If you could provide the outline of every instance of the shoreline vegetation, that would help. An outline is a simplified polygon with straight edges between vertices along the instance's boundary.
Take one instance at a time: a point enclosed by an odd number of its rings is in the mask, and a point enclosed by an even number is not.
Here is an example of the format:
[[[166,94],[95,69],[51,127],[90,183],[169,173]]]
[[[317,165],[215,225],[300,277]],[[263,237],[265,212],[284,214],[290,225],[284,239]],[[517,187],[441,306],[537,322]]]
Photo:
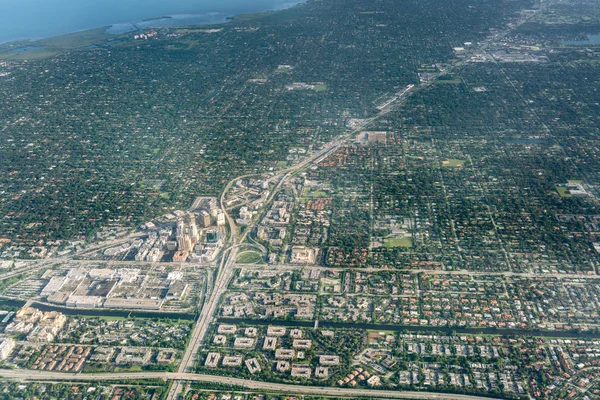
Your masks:
[[[124,38],[129,38],[134,30],[116,33],[107,33],[110,29],[121,24],[112,24],[104,26],[82,30],[62,35],[36,39],[24,39],[15,41],[0,43],[0,61],[19,61],[47,59],[68,51],[85,51],[93,48],[105,46],[112,46],[125,43]],[[218,22],[211,21],[188,24],[165,26],[150,26],[142,28],[137,27],[137,24],[165,20],[173,20],[175,16],[163,15],[129,23],[139,31],[148,29],[173,28],[194,28],[200,27],[204,28],[217,27],[237,21],[241,22],[289,9],[305,3],[300,2],[287,7],[273,10],[250,13],[243,13],[232,15],[225,15],[223,19]],[[209,12],[201,15],[209,15]]]
[[[155,17],[144,19],[140,22],[146,22],[159,21],[165,19],[173,19],[173,17],[168,15],[164,15],[164,16]]]

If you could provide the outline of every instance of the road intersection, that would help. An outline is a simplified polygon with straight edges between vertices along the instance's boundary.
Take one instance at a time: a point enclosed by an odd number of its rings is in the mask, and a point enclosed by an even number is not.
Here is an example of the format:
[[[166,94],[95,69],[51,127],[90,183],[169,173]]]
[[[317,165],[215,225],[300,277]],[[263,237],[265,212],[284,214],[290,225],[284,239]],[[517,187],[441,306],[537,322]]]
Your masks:
[[[184,388],[186,382],[192,381],[207,382],[214,382],[253,389],[312,395],[341,396],[353,397],[357,396],[420,399],[454,399],[458,400],[479,399],[475,396],[437,393],[325,387],[294,385],[255,381],[231,377],[208,375],[194,373],[198,351],[203,343],[207,331],[215,316],[221,297],[225,292],[233,274],[239,249],[261,218],[256,218],[242,233],[224,205],[226,196],[237,180],[254,175],[241,176],[231,180],[223,190],[220,200],[220,208],[226,217],[229,231],[229,237],[220,259],[212,288],[208,286],[206,292],[197,322],[193,330],[178,371],[173,373],[153,372],[98,374],[74,374],[21,369],[15,370],[0,370],[0,376],[9,379],[23,380],[66,381],[114,381],[134,379],[159,379],[174,381],[167,399],[173,400],[178,399]],[[320,161],[343,146],[355,141],[357,134],[367,129],[379,119],[403,106],[410,97],[434,84],[437,77],[449,73],[465,64],[469,60],[463,60],[436,74],[428,81],[415,86],[410,85],[382,107],[377,115],[362,121],[360,125],[349,130],[293,166],[277,171],[269,180],[276,183],[263,208],[263,212],[268,209],[283,185],[300,172]],[[13,274],[28,273],[53,263],[69,261],[71,257],[67,258],[63,257],[32,264]],[[86,253],[97,250],[105,245],[113,245],[119,242],[112,242],[87,248]],[[490,42],[481,44],[479,51],[485,51]],[[454,273],[472,274],[472,272],[459,271]],[[129,240],[132,235],[118,240],[123,241]],[[432,274],[437,271],[425,271]],[[83,263],[88,261],[73,261]]]

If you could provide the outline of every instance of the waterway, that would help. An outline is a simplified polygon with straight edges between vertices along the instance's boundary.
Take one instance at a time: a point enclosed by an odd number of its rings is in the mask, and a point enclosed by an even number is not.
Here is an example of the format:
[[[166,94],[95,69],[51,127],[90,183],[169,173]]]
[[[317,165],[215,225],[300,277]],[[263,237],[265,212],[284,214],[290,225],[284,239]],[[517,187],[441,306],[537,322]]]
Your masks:
[[[4,306],[5,307],[15,308],[19,308],[23,307],[26,303],[26,302],[22,300],[4,299],[0,299],[0,307]]]
[[[217,23],[223,22],[227,16],[273,10],[284,9],[303,2],[305,0],[125,0],[0,0],[0,43],[29,39],[46,38],[104,26],[112,26],[110,33],[119,33],[134,29],[156,26],[164,26]]]
[[[134,310],[136,311],[122,310],[96,309],[75,309],[33,302],[32,306],[44,312],[57,311],[67,315],[74,315],[94,317],[103,317],[142,318],[148,318],[155,319],[159,318],[181,320],[195,320],[198,315],[191,313],[161,312],[155,311],[146,311]]]
[[[577,46],[594,45],[600,45],[600,34],[595,34],[593,35],[587,35],[587,39],[581,40],[571,40],[561,41],[561,45],[573,46],[573,45]]]
[[[547,331],[515,329],[475,328],[447,327],[416,326],[406,325],[379,324],[357,323],[348,323],[325,321],[319,321],[319,328],[375,330],[383,331],[435,333],[442,334],[469,334],[510,335],[531,336],[557,338],[600,338],[600,334],[592,332],[558,331]],[[246,319],[224,318],[219,318],[218,323],[235,324],[240,324],[264,326],[271,325],[282,325],[292,327],[314,328],[314,322],[310,321],[275,321]]]

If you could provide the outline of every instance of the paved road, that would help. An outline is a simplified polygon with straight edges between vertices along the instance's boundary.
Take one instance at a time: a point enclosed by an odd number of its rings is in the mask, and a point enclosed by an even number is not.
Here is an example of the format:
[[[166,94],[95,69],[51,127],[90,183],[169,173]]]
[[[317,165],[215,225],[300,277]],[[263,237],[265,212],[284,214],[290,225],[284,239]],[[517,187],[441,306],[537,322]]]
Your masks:
[[[479,271],[457,270],[410,269],[402,268],[391,268],[387,269],[377,268],[345,267],[325,267],[318,265],[310,265],[305,268],[331,271],[332,269],[349,271],[350,270],[355,270],[363,272],[400,271],[407,274],[414,273],[425,273],[431,275],[466,275],[475,277],[482,276],[486,277],[493,276],[513,277],[534,278],[578,279],[599,279],[600,277],[595,274],[575,274],[543,272],[524,272],[502,271]],[[290,270],[295,270],[302,266],[290,264],[270,264],[269,268],[283,271]],[[246,269],[255,269],[257,270],[264,269],[265,265],[255,264],[248,264],[236,263],[237,267],[242,267]]]
[[[328,387],[306,386],[272,383],[229,377],[198,374],[153,372],[103,374],[78,374],[31,370],[0,370],[0,377],[17,380],[46,381],[114,381],[129,379],[157,379],[183,381],[215,382],[225,384],[240,386],[250,389],[281,392],[288,394],[323,395],[330,396],[344,396],[349,397],[362,396],[374,398],[430,399],[457,400],[490,400],[490,398],[464,395],[422,392],[358,389]]]
[[[210,298],[203,308],[193,332],[190,342],[185,352],[178,373],[188,372],[193,365],[195,357],[217,308],[221,295],[225,292],[235,264],[238,248],[248,234],[260,219],[261,214],[247,228],[243,236],[239,237],[237,226],[224,205],[225,197],[235,182],[239,180],[254,175],[243,175],[235,178],[228,182],[220,197],[220,207],[226,216],[230,230],[230,237],[228,243],[230,247],[224,251],[213,290],[207,294]],[[318,162],[344,145],[355,141],[356,135],[367,128],[376,121],[391,112],[403,106],[412,95],[425,89],[434,84],[437,78],[465,65],[469,60],[463,60],[449,68],[434,75],[431,80],[416,86],[410,85],[401,93],[396,94],[394,98],[383,107],[377,115],[363,121],[361,125],[349,131],[330,142],[320,150],[308,156],[300,162],[290,167],[278,171],[271,179],[278,182],[265,203],[263,211],[269,208],[276,195],[287,180],[303,169]],[[168,400],[176,400],[183,389],[179,381],[169,393]],[[480,47],[480,51],[485,50],[490,43],[486,43]]]
[[[226,292],[229,281],[232,276],[240,244],[243,243],[248,234],[261,218],[256,218],[252,224],[247,227],[245,233],[240,237],[238,233],[238,228],[225,206],[225,197],[235,182],[246,177],[254,176],[257,174],[251,174],[237,177],[228,182],[220,197],[220,206],[226,217],[229,226],[230,236],[228,240],[229,247],[224,250],[217,273],[217,277],[212,291],[207,291],[208,301],[204,304],[191,336],[190,341],[183,355],[181,364],[178,370],[179,374],[191,372],[200,346],[217,309],[220,298]],[[264,209],[268,208],[283,184],[297,171],[309,165],[338,148],[350,137],[361,129],[359,129],[332,142],[319,151],[312,154],[299,163],[281,171],[270,179],[279,181],[265,203]],[[183,383],[177,380],[172,387],[167,398],[173,400],[178,398],[183,389]]]
[[[229,228],[228,247],[223,251],[217,272],[217,276],[213,288],[207,287],[206,298],[197,321],[191,334],[189,343],[183,355],[178,371],[179,374],[191,372],[196,360],[198,351],[203,341],[211,321],[216,311],[221,295],[226,291],[228,283],[231,277],[237,254],[239,243],[243,242],[245,235],[240,239],[238,235],[238,229],[233,219],[228,212],[224,204],[225,197],[234,183],[240,179],[254,175],[255,174],[236,177],[228,182],[221,195],[220,200],[220,208],[225,215]],[[170,400],[178,399],[184,387],[184,383],[177,379],[172,386],[167,398]]]
[[[209,299],[204,305],[177,373],[150,373],[77,375],[51,372],[19,370],[0,370],[0,376],[16,379],[75,380],[108,380],[158,378],[175,381],[168,398],[176,400],[183,387],[183,381],[197,381],[218,382],[238,385],[253,389],[272,390],[303,394],[355,396],[370,396],[400,398],[438,399],[478,399],[473,396],[411,392],[376,391],[363,389],[323,388],[250,381],[236,378],[187,373],[194,364],[195,357],[217,308],[220,297],[225,291],[232,274],[239,246],[260,218],[256,218],[255,222],[247,228],[245,234],[239,237],[237,226],[224,206],[224,198],[235,181],[252,175],[239,176],[228,183],[221,196],[221,209],[225,213],[230,229],[229,246],[223,253],[213,289],[207,288],[207,295]],[[445,74],[463,66],[469,60],[462,60],[447,70],[437,73],[430,81],[417,86],[410,86],[385,105],[376,116],[365,120],[360,126],[335,139],[320,150],[312,154],[294,166],[281,170],[271,179],[279,181],[266,202],[265,209],[269,207],[282,185],[297,172],[319,161],[344,145],[355,140],[355,136],[382,117],[404,105],[410,96],[432,85],[438,76]],[[142,233],[136,233],[129,236],[91,246],[79,253],[84,254],[128,241]],[[13,274],[28,272],[39,269],[52,262],[70,261],[66,258],[57,258],[28,266],[19,271],[13,271]],[[524,276],[541,276],[538,274],[526,274],[505,273],[505,275]],[[482,45],[479,50],[484,51],[494,41],[490,40]],[[509,33],[510,29],[504,33],[495,37],[496,41]],[[473,272],[456,271],[451,273],[478,274]],[[425,271],[429,273],[438,273],[438,271]],[[586,276],[575,275],[579,278],[586,278]],[[450,273],[445,271],[439,271],[439,273]]]

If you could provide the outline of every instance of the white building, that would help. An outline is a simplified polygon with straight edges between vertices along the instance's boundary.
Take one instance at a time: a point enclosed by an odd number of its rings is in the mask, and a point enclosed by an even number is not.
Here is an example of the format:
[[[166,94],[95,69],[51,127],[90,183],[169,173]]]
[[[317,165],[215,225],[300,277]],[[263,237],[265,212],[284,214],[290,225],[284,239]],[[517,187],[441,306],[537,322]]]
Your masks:
[[[253,348],[255,344],[255,339],[251,338],[245,338],[239,337],[235,339],[234,344],[234,348],[239,349],[245,348],[243,349]]]
[[[253,213],[247,209],[249,208],[245,206],[244,206],[242,207],[241,207],[239,212],[240,214],[240,218],[245,221],[248,222],[252,219]]]
[[[216,216],[217,226],[223,226],[226,224],[226,220],[225,215],[222,211],[218,211]]]
[[[67,283],[69,280],[69,278],[65,276],[60,276],[62,277],[52,277],[48,283],[41,292],[40,294],[42,297],[46,297],[55,293],[61,289],[63,285]]]
[[[148,254],[146,257],[146,261],[151,262],[159,262],[163,255],[163,252],[158,248],[153,248]]]
[[[115,271],[111,269],[91,269],[88,274],[90,278],[95,279],[110,279],[114,277],[115,273]]]
[[[6,360],[14,348],[15,346],[15,342],[13,339],[9,338],[2,338],[0,342],[0,360]]]

